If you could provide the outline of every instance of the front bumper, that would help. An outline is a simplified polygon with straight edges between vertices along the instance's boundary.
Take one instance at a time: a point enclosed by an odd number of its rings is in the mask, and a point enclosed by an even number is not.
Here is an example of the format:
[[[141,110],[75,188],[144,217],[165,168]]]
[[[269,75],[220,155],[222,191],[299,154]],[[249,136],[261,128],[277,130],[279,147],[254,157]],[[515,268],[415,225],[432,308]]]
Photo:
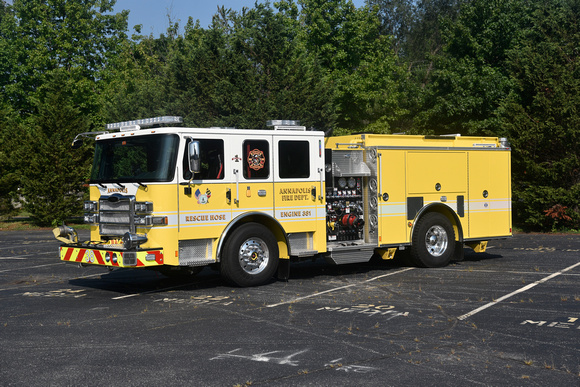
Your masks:
[[[65,244],[60,246],[60,260],[67,262],[114,267],[153,267],[163,265],[164,261],[163,249],[150,249],[128,250],[96,246],[89,244]]]

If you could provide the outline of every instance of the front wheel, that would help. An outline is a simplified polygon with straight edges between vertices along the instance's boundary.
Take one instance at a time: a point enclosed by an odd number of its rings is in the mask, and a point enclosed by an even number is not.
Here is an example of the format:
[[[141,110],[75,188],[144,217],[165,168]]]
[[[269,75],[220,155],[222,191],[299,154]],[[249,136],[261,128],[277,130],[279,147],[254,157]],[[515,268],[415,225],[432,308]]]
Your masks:
[[[221,275],[228,281],[242,287],[261,285],[271,280],[275,273],[278,264],[279,254],[277,242],[272,233],[264,225],[257,223],[247,223],[234,230],[232,235],[228,238],[224,246],[224,252],[221,263]]]
[[[428,213],[419,220],[416,224],[412,239],[411,253],[413,260],[418,266],[427,267],[439,267],[446,266],[452,258],[455,248],[455,236],[453,228],[447,217],[439,213]]]

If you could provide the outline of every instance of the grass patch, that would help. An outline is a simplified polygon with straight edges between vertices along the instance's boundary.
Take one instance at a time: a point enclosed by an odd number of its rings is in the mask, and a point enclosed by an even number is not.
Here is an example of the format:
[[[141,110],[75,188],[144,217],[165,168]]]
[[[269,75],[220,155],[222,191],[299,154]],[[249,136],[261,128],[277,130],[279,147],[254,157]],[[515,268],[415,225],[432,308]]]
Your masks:
[[[42,227],[35,224],[30,217],[19,216],[9,219],[4,219],[0,218],[0,231],[15,231],[38,230],[51,230],[55,227],[46,226],[48,227]],[[72,219],[68,222],[64,222],[68,225],[78,230],[83,229],[90,229],[90,225],[81,223],[80,224],[79,219]]]

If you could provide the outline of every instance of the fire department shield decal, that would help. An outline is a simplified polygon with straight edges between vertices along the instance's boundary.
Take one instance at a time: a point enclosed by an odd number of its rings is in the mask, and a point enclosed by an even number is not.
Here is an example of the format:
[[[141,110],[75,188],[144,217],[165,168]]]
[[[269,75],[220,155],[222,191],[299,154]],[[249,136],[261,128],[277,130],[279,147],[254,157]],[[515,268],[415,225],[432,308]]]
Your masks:
[[[257,171],[263,168],[265,164],[265,159],[264,152],[258,149],[252,149],[248,154],[247,160],[248,162],[249,168],[250,168]]]

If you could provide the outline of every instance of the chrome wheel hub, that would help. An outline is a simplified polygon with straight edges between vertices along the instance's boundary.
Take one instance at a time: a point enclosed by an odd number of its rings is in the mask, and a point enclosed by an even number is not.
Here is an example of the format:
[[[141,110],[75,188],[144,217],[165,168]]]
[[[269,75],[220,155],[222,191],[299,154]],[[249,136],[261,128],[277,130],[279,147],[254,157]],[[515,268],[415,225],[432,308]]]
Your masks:
[[[266,243],[262,239],[253,237],[246,240],[240,247],[238,257],[241,267],[246,273],[253,274],[257,274],[263,271],[267,266],[269,259],[269,251]]]
[[[425,236],[425,243],[427,251],[433,256],[437,257],[443,255],[447,249],[448,245],[448,237],[446,232],[444,228],[438,225],[433,225],[427,232]]]

